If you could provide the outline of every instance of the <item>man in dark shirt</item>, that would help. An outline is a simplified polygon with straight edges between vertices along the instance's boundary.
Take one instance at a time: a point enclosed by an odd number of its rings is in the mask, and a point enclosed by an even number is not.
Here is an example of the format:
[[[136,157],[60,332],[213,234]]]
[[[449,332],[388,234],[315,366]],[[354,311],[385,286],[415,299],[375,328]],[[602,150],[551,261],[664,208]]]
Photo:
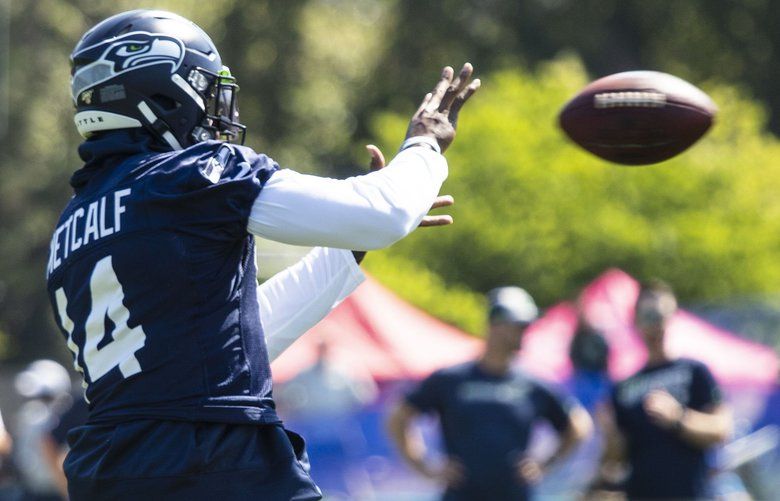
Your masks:
[[[564,397],[547,385],[512,367],[524,330],[537,316],[538,310],[530,296],[522,289],[515,287],[503,287],[490,292],[489,328],[484,352],[478,360],[435,372],[414,389],[393,409],[389,422],[389,431],[402,455],[416,471],[446,486],[445,500],[519,500],[528,498],[531,484],[537,482],[548,467],[571,451],[573,447],[590,433],[591,421],[586,411],[571,399]],[[413,438],[411,426],[414,418],[422,413],[433,413],[439,416],[447,458],[441,465],[428,462],[424,443]],[[548,421],[560,436],[559,449],[543,463],[526,455],[533,424],[539,420]]]
[[[708,448],[725,440],[731,431],[731,420],[728,410],[722,403],[719,389],[712,375],[704,364],[690,359],[673,359],[667,353],[664,346],[665,328],[677,309],[676,299],[671,289],[663,283],[656,282],[642,287],[637,301],[635,323],[648,349],[648,360],[646,366],[633,376],[615,386],[612,398],[614,421],[607,420],[605,432],[607,441],[603,459],[602,474],[607,476],[621,470],[619,465],[627,463],[630,467],[625,487],[629,499],[700,499],[708,497],[706,452]]]

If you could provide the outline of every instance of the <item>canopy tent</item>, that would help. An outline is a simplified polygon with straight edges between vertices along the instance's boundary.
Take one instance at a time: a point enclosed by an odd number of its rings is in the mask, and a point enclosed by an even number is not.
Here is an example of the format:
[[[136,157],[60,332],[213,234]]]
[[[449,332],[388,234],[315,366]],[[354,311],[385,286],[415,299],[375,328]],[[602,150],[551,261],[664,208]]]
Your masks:
[[[704,362],[723,385],[773,385],[778,375],[778,358],[773,349],[744,339],[710,324],[685,310],[679,310],[670,322],[666,337],[667,348],[672,356],[693,358]],[[622,380],[641,368],[647,357],[646,349],[634,326],[634,305],[639,292],[639,283],[623,271],[612,268],[585,287],[580,298],[580,306],[586,319],[598,330],[603,333],[610,347],[609,372],[613,380]],[[554,380],[566,379],[572,370],[568,358],[568,347],[577,326],[577,312],[573,304],[563,303],[549,309],[546,315],[531,327],[526,336],[520,357],[522,362],[530,371]]]
[[[364,283],[323,320],[296,342],[272,364],[274,381],[284,382],[314,363],[317,356],[317,346],[322,340],[329,344],[329,353],[339,365],[363,372],[367,371],[376,381],[391,380],[418,379],[438,368],[468,360],[479,353],[482,341],[435,318],[405,302],[369,276]]]
[[[319,340],[327,341],[336,360],[344,366],[367,370],[375,380],[418,379],[438,368],[464,361],[478,355],[482,341],[436,319],[400,299],[373,279],[369,279],[327,317],[275,361],[272,367],[276,381],[285,381],[315,362]],[[778,372],[778,358],[773,349],[740,338],[716,327],[681,309],[672,320],[667,336],[668,348],[673,355],[694,358],[705,362],[723,384],[771,385],[775,382]],[[585,317],[604,334],[611,347],[609,369],[612,379],[623,379],[639,369],[646,360],[646,349],[633,326],[634,304],[640,288],[638,282],[622,271],[614,269],[604,273],[583,290],[580,301]],[[547,379],[561,381],[570,376],[569,345],[577,326],[577,311],[571,303],[561,303],[548,309],[543,317],[531,326],[526,334],[519,357],[522,365],[529,371]]]

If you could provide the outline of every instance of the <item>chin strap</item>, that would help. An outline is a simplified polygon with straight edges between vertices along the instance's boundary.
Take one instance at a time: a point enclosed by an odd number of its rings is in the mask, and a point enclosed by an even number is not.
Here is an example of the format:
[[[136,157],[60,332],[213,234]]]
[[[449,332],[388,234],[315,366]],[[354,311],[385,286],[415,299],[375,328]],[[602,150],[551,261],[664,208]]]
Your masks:
[[[146,102],[142,101],[138,103],[137,107],[142,114],[147,123],[145,125],[161,138],[175,150],[181,150],[183,148],[171,131],[168,125],[158,117],[153,112]]]

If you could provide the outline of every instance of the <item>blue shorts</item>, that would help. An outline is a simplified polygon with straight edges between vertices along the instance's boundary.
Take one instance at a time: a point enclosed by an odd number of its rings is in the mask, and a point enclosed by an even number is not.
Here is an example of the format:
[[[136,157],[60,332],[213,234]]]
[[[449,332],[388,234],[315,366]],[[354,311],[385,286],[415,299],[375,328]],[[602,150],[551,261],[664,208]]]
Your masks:
[[[71,449],[64,464],[71,501],[167,500],[210,501],[255,500],[269,501],[317,500],[322,498],[320,490],[310,477],[303,439],[279,425],[246,425],[139,420],[112,426],[83,426],[73,430],[68,438]]]

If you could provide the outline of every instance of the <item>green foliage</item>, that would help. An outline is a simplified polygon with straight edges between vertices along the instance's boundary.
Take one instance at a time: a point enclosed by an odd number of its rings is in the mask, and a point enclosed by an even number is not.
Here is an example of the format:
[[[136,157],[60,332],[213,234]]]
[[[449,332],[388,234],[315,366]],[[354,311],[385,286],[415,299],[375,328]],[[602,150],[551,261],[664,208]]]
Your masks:
[[[465,331],[475,334],[482,334],[484,329],[486,305],[484,297],[463,286],[449,286],[436,274],[427,269],[419,260],[414,260],[391,251],[370,252],[362,266],[379,279],[382,283],[403,298],[430,314]],[[431,229],[423,231],[437,232],[441,229]]]
[[[411,110],[437,77],[440,66],[470,60],[486,78],[484,88],[465,112],[458,141],[449,155],[453,173],[444,190],[457,196],[454,228],[421,231],[392,250],[370,256],[367,265],[403,295],[472,332],[478,331],[478,294],[458,305],[456,313],[447,313],[446,298],[471,289],[481,292],[501,282],[525,285],[545,303],[571,293],[605,267],[616,265],[644,277],[653,274],[668,278],[689,298],[706,298],[776,290],[780,209],[773,193],[778,183],[776,142],[763,132],[768,115],[731,87],[707,85],[722,108],[720,125],[696,149],[666,164],[646,169],[624,169],[603,164],[564,142],[553,124],[559,106],[590,78],[574,58],[545,63],[566,50],[581,56],[591,76],[640,67],[668,71],[697,82],[735,82],[761,98],[775,118],[780,104],[775,82],[780,81],[780,32],[774,25],[780,3],[763,0],[657,0],[530,0],[525,2],[380,0],[158,0],[153,6],[188,16],[210,34],[241,85],[242,120],[249,125],[248,145],[299,171],[354,173],[351,162],[366,163],[361,137],[380,136],[388,154],[398,146]],[[62,355],[42,281],[51,229],[70,194],[67,179],[80,165],[68,86],[68,54],[84,31],[103,18],[124,10],[149,6],[134,0],[0,0],[0,72],[8,68],[8,79],[0,78],[0,232],[0,332],[10,340],[0,358]],[[538,68],[534,74],[517,68]]]
[[[716,129],[691,150],[663,164],[637,168],[620,167],[601,161],[569,143],[555,125],[558,109],[588,81],[584,70],[576,59],[564,58],[542,66],[536,73],[507,70],[485,76],[483,88],[463,112],[456,142],[448,155],[451,174],[442,191],[455,195],[454,226],[437,231],[419,232],[394,247],[394,253],[424,262],[448,283],[483,292],[502,283],[525,286],[543,305],[574,296],[579,288],[608,267],[617,266],[641,278],[656,276],[669,280],[686,301],[776,290],[780,272],[780,202],[772,194],[780,182],[779,143],[763,132],[765,113],[730,87],[707,86],[721,109]],[[406,116],[380,115],[374,123],[375,130],[389,146],[404,131]]]
[[[284,138],[274,155],[298,170],[321,171],[330,163],[337,163],[347,155],[352,138],[357,126],[357,119],[354,113],[371,94],[368,90],[371,72],[376,64],[376,55],[382,51],[385,31],[379,20],[387,16],[388,2],[367,2],[363,0],[337,0],[324,2],[310,2],[300,13],[296,27],[300,40],[300,56],[295,63],[297,79],[283,98],[284,108],[288,116],[288,126],[294,133]]]
[[[780,76],[780,33],[772,21],[780,18],[780,2],[769,0],[553,0],[497,1],[447,0],[443,2],[421,2],[417,0],[399,0],[397,10],[397,29],[390,32],[389,45],[380,67],[388,70],[384,78],[377,81],[378,104],[392,103],[401,88],[415,89],[417,93],[427,91],[428,79],[436,76],[436,68],[444,64],[459,64],[467,59],[484,71],[542,64],[565,51],[573,51],[581,56],[592,77],[634,69],[652,69],[669,72],[693,81],[715,79],[735,85],[744,85],[771,109],[772,131],[780,133],[780,94],[776,91]]]

